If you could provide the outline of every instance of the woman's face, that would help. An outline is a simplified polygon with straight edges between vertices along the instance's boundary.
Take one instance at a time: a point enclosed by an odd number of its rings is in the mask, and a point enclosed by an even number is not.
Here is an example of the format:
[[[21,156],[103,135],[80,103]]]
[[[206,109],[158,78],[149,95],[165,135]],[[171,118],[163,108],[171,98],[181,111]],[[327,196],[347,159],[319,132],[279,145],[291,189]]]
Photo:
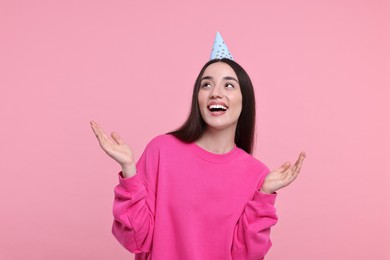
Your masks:
[[[219,129],[220,130],[229,128],[235,131],[240,114],[242,110],[242,96],[238,79],[233,69],[227,64],[223,62],[216,62],[207,67],[202,77],[200,89],[198,95],[198,102],[201,115],[203,119],[209,128]]]

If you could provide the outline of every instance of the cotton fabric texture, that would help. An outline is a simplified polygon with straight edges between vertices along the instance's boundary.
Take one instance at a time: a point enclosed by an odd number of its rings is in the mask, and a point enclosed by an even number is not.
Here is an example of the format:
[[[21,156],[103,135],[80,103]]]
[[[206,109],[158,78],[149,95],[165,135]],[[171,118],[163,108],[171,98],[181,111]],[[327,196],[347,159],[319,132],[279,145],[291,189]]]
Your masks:
[[[177,260],[181,259],[192,260],[208,260],[225,259],[240,260],[263,259],[271,246],[270,228],[278,221],[274,205],[277,194],[266,194],[258,191],[269,171],[268,167],[238,147],[225,154],[215,154],[205,150],[194,143],[185,143],[171,135],[167,134],[155,137],[148,145],[137,163],[137,173],[133,177],[125,178],[119,173],[119,183],[114,189],[115,196],[113,208],[114,221],[112,231],[117,240],[128,250],[136,254],[135,260]]]

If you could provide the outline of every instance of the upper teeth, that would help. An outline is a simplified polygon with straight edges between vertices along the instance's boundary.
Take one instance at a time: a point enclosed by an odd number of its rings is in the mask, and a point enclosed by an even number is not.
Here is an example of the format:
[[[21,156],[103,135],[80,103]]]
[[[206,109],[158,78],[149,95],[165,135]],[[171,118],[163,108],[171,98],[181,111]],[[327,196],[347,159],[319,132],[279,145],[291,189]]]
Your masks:
[[[226,110],[228,108],[222,105],[210,105],[209,108],[212,109],[222,109]]]

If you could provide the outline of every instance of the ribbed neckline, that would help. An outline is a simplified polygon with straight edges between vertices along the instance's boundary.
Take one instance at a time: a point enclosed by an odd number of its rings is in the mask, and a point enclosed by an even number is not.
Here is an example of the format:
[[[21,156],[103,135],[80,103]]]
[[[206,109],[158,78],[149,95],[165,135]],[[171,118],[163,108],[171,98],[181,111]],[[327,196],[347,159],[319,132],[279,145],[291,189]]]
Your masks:
[[[219,154],[210,152],[204,149],[198,145],[194,142],[189,144],[189,146],[192,152],[197,156],[204,160],[214,163],[227,163],[233,160],[238,156],[240,152],[240,148],[239,148],[235,145],[232,150],[224,154]]]

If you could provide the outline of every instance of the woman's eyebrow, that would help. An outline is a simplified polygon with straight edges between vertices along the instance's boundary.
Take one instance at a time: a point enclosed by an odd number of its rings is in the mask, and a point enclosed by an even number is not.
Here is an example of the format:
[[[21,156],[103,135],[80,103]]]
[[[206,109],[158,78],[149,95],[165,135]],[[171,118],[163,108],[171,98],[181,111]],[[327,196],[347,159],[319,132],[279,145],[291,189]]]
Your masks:
[[[237,79],[233,77],[227,76],[223,78],[226,80],[232,80],[237,82],[238,83],[239,83]]]
[[[229,76],[227,76],[222,79],[228,80],[232,80],[237,82],[238,83],[239,83],[237,79],[233,77]],[[204,79],[211,80],[214,78],[212,76],[205,76],[200,79],[202,80],[206,80]]]
[[[201,80],[205,80],[205,79],[209,80],[214,79],[210,76],[205,76],[201,78]]]

